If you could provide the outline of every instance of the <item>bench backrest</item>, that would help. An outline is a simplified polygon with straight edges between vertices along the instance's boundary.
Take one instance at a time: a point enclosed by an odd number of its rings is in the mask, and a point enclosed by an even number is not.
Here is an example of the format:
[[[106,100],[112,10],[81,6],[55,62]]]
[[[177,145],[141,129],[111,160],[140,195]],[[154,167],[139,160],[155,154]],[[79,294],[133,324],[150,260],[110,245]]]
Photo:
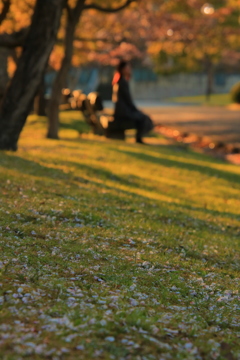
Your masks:
[[[99,111],[103,110],[103,107],[98,94],[94,94],[92,93],[87,96],[83,94],[80,95],[79,100],[79,108],[82,112],[85,118],[85,120],[92,128],[94,133],[99,135],[103,135],[104,133],[104,129],[100,121],[100,116]]]

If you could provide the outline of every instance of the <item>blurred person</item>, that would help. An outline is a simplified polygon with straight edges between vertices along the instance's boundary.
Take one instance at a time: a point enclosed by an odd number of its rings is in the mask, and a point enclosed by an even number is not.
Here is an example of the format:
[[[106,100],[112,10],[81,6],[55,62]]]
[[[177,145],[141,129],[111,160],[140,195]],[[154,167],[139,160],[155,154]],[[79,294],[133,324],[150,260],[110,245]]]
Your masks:
[[[136,143],[144,144],[143,140],[143,136],[145,135],[153,129],[153,123],[149,116],[145,114],[138,109],[133,102],[130,91],[129,84],[130,78],[131,80],[132,70],[130,64],[126,61],[121,60],[117,68],[112,82],[113,88],[113,102],[115,103],[114,120],[118,122],[124,121],[125,122],[129,122],[131,124],[131,128],[135,128],[137,130],[136,135]]]

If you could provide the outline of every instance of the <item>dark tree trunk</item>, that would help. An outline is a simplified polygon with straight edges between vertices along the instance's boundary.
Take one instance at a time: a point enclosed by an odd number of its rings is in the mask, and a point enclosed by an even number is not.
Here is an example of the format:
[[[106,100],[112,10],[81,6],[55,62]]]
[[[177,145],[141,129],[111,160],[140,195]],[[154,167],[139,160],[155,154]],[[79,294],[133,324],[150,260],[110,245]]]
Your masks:
[[[34,112],[39,116],[46,116],[46,105],[47,107],[45,96],[45,83],[44,78],[43,76],[39,90],[36,97],[35,96],[34,105]]]
[[[78,0],[76,7],[72,10],[68,8],[68,15],[66,32],[65,39],[65,52],[61,67],[57,75],[53,85],[51,97],[49,102],[48,113],[48,128],[47,137],[53,139],[58,139],[59,123],[59,109],[61,101],[62,93],[62,89],[66,86],[68,73],[71,66],[74,45],[73,44],[74,40],[74,36],[76,27],[79,20],[84,7],[85,0]]]
[[[0,105],[7,87],[7,86],[9,79],[7,68],[8,64],[8,58],[10,55],[10,50],[5,48],[0,48],[0,65],[1,63],[0,70]]]
[[[60,70],[58,72],[54,82],[48,108],[48,130],[47,137],[53,139],[58,139],[59,123],[59,109],[61,101],[62,95],[62,88],[66,87],[67,79],[68,72],[70,68],[73,51],[73,47],[74,29],[71,23],[67,25],[67,29],[65,39],[66,39],[65,50],[65,54],[61,66]]]
[[[19,31],[10,34],[6,33],[1,33],[0,36],[0,45],[1,47],[5,47],[12,48],[21,47],[24,45],[29,29],[29,27],[25,28],[24,28]]]
[[[3,3],[2,6],[3,4],[2,8],[2,12],[0,14],[0,26],[2,23],[6,18],[10,8],[11,4],[11,0],[3,0],[2,3]]]
[[[24,45],[22,54],[19,60],[17,69],[9,87],[5,95],[0,115],[0,149],[13,150],[17,150],[17,144],[21,131],[32,108],[34,98],[41,82],[47,63],[50,54],[55,43],[60,21],[64,0],[37,0],[32,22]]]
[[[213,92],[213,79],[214,71],[213,64],[211,60],[212,59],[207,59],[206,65],[207,75],[207,79],[206,96],[206,100],[209,101],[211,96]]]

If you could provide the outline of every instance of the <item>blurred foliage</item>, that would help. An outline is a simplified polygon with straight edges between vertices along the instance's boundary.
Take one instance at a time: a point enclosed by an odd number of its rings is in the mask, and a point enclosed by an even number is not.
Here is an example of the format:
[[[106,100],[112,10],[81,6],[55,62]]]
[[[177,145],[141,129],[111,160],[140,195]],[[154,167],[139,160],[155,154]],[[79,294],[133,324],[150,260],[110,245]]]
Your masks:
[[[95,10],[84,11],[75,33],[74,52],[72,62],[75,67],[87,63],[96,63],[106,65],[115,65],[119,58],[123,57],[141,64],[155,67],[156,71],[162,73],[168,73],[180,71],[198,71],[210,61],[215,64],[224,61],[228,64],[238,61],[240,46],[240,33],[239,22],[240,8],[238,0],[212,0],[211,4],[215,10],[212,14],[206,15],[201,10],[206,4],[204,0],[167,0],[152,0],[147,2],[137,1],[124,10],[113,14],[100,13]],[[35,0],[12,0],[9,14],[1,27],[0,33],[5,32],[11,33],[29,25],[31,20]],[[66,20],[66,12],[64,10],[58,36],[58,41],[51,55],[49,65],[57,71],[60,67],[63,56],[63,41],[65,36]],[[117,7],[125,2],[122,0],[110,0],[106,1],[96,0],[95,3],[104,7]],[[73,8],[78,0],[68,0],[69,6]],[[91,4],[92,0],[86,0],[86,4]],[[2,0],[0,0],[0,10],[2,6]]]

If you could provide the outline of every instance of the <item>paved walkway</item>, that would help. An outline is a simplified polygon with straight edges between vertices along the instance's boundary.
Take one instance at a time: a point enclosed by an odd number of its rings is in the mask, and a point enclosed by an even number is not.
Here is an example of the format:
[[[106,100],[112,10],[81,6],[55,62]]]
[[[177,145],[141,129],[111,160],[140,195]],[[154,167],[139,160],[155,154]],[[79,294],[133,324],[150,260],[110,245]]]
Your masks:
[[[167,103],[145,102],[137,102],[137,106],[141,107],[146,112],[151,116],[156,124],[160,124],[172,127],[182,132],[192,133],[201,136],[207,136],[213,141],[219,141],[234,144],[238,146],[240,145],[240,109],[236,110],[232,110],[224,107],[212,107],[179,105],[175,103],[171,104]],[[111,103],[107,101],[106,106],[108,107],[112,107]]]
[[[143,109],[151,115],[155,123],[173,127],[181,131],[195,134],[201,136],[206,136],[215,141],[221,141],[227,143],[231,143],[236,145],[240,145],[240,110],[232,110],[222,107],[210,107],[188,106],[174,106],[168,107],[164,106],[162,107],[146,107]]]

